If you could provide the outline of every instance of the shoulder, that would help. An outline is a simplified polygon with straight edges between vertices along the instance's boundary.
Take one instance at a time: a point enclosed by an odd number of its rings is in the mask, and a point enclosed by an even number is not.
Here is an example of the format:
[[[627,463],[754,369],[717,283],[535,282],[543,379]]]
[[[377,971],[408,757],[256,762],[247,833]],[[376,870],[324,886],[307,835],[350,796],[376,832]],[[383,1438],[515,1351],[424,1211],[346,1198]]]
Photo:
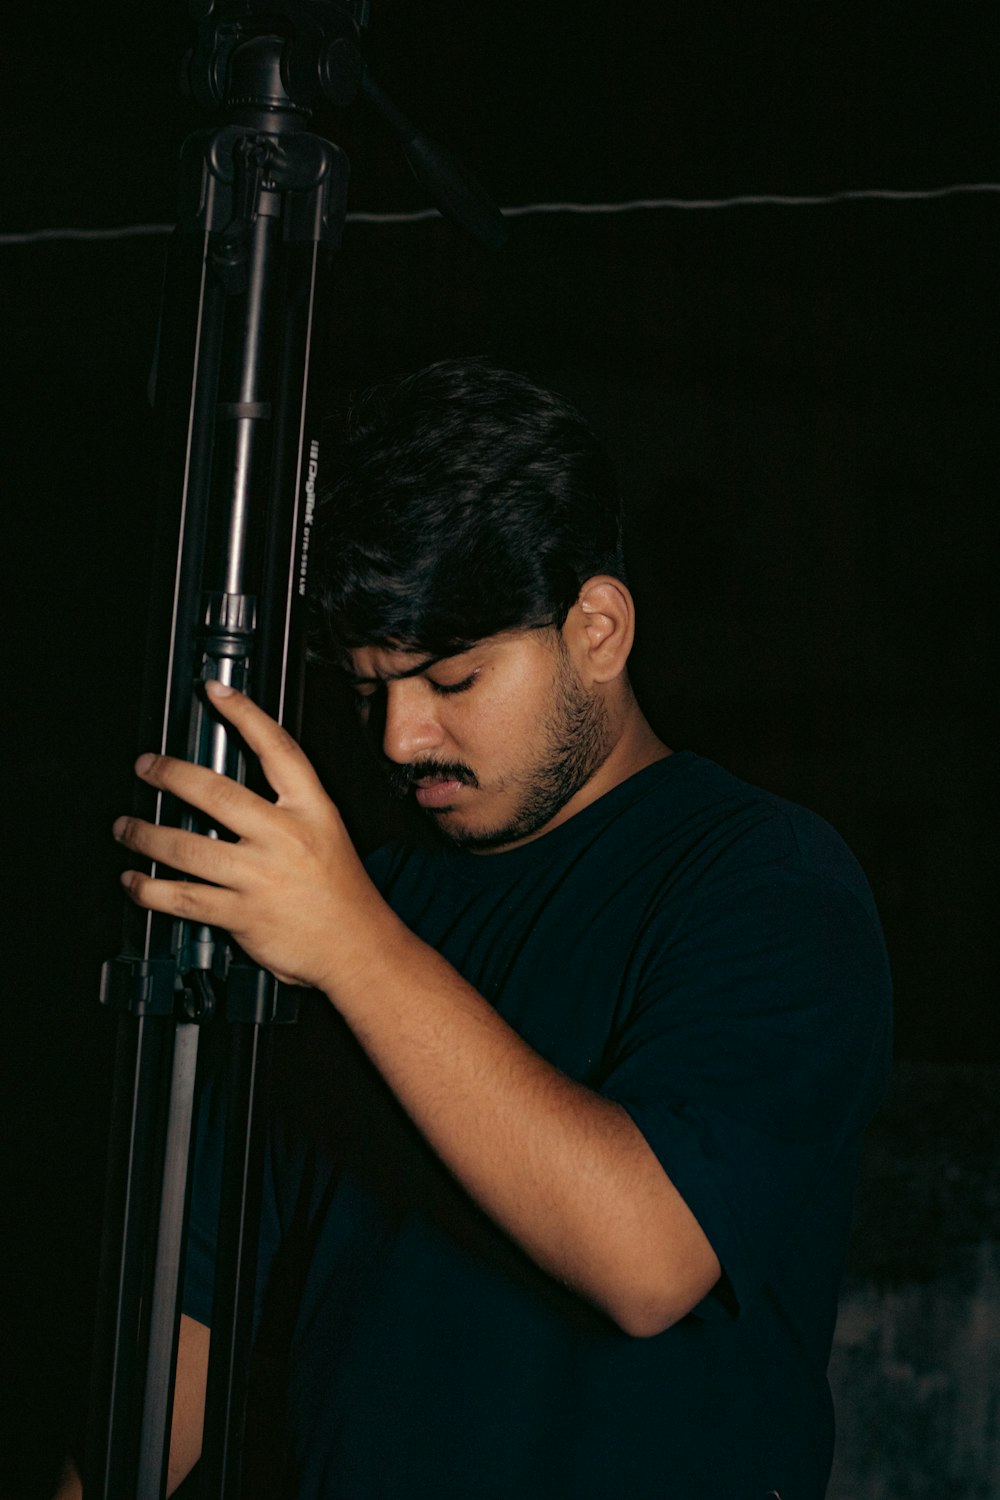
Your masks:
[[[743,877],[750,879],[766,870],[783,873],[787,879],[831,884],[849,894],[874,919],[876,912],[871,890],[859,863],[840,834],[820,814],[745,781],[710,760],[689,752],[682,752],[662,764],[668,768],[649,786],[649,794],[636,809],[635,823],[647,831],[646,836],[671,847],[671,863],[682,857],[693,880],[709,889]]]

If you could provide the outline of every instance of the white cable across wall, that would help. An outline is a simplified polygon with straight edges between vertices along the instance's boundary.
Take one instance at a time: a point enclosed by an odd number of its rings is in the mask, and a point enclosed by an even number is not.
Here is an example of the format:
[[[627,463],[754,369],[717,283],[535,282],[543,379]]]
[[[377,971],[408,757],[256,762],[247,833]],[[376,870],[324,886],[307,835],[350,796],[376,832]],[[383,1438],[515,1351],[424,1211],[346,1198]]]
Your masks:
[[[643,211],[710,211],[749,206],[784,207],[811,207],[865,201],[914,202],[941,199],[959,195],[1000,193],[1000,183],[958,183],[930,189],[848,189],[826,194],[791,194],[747,193],[728,197],[690,199],[666,197],[636,199],[607,203],[590,203],[566,201],[542,202],[504,207],[500,212],[507,218],[562,214],[582,216],[613,215]],[[60,241],[111,241],[137,237],[164,236],[173,231],[171,224],[136,224],[93,229],[67,227],[0,233],[0,247]],[[408,212],[377,212],[359,211],[347,213],[347,222],[378,225],[416,223],[441,217],[436,207]]]

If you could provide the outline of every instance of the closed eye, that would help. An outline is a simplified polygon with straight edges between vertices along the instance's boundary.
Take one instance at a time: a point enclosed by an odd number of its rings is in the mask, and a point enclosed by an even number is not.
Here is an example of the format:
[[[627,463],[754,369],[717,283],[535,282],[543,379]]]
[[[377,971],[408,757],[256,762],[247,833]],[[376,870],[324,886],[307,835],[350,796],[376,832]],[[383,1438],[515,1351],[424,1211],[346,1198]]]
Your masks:
[[[354,707],[363,720],[367,720],[374,706],[374,701],[380,693],[380,687],[375,684],[352,687],[351,699]]]
[[[439,695],[450,695],[464,692],[471,688],[479,675],[477,671],[472,673],[466,678],[454,684],[443,684],[428,678],[427,680],[435,693]]]
[[[364,682],[352,686],[352,697],[355,708],[362,717],[367,718],[374,706],[374,700],[385,695],[385,684],[381,682]],[[424,679],[435,695],[448,696],[465,692],[473,686],[479,675],[478,669],[456,683],[441,683],[429,678]]]

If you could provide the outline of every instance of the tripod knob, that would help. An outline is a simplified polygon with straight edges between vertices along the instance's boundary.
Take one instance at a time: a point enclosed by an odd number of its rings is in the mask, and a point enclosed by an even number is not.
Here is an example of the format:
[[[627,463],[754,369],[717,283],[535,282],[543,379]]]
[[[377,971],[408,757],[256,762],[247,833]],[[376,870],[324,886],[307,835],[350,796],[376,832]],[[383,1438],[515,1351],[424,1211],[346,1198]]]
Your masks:
[[[356,27],[345,14],[326,17],[340,28],[339,33],[330,37],[329,26],[322,29],[307,24],[296,30],[284,49],[281,66],[285,87],[290,97],[296,104],[312,106],[322,98],[339,107],[345,107],[352,102],[360,86],[362,67],[359,35]]]

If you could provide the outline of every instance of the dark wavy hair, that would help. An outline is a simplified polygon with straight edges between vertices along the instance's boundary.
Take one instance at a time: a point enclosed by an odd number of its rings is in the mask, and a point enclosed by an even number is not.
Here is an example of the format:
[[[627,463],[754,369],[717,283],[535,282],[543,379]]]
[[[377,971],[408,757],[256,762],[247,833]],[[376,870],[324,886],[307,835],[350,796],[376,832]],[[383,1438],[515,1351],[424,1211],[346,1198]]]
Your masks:
[[[333,476],[320,490],[308,557],[316,655],[324,657],[361,645],[397,645],[438,655],[457,652],[504,630],[562,625],[586,578],[604,572],[623,578],[620,502],[611,463],[586,422],[568,402],[522,376],[478,360],[439,362],[397,381],[373,387],[352,398],[333,422],[320,460]]]

